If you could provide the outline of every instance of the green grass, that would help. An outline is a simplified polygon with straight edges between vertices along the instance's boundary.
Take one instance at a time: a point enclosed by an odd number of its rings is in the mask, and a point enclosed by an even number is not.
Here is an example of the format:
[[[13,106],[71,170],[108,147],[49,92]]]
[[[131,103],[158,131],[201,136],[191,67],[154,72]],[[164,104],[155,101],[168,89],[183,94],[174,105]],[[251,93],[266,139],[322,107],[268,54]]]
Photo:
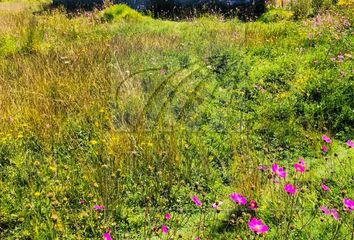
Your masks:
[[[353,228],[353,214],[343,210],[343,197],[353,198],[353,151],[344,142],[354,137],[353,29],[352,9],[335,9],[321,13],[319,17],[296,21],[287,18],[244,22],[219,16],[209,16],[177,22],[152,19],[121,5],[104,10],[67,15],[60,9],[38,11],[38,4],[34,9],[26,6],[17,11],[3,10],[0,5],[0,239],[100,239],[109,226],[113,239],[175,239],[180,235],[182,239],[235,239],[350,239]],[[275,185],[270,172],[261,173],[257,168],[260,164],[269,166],[275,162],[286,167],[289,176]],[[230,192],[238,192],[258,202],[259,208],[256,213],[246,208],[236,207],[229,198]],[[246,227],[251,215],[261,219],[270,227],[265,237],[257,237]],[[318,211],[321,205],[337,209],[341,217],[338,222]],[[281,188],[286,182],[296,183],[299,191],[295,198],[288,197]],[[295,174],[292,166],[300,156],[305,158],[307,173]],[[333,140],[327,155],[321,154],[322,134],[328,134]],[[203,201],[203,208],[196,207],[190,200],[195,193]],[[170,228],[169,237],[163,236],[159,228],[165,222]],[[224,201],[217,215],[210,205],[215,201]],[[103,213],[91,210],[95,204],[107,206]],[[324,193],[320,187],[322,181],[332,189]],[[163,217],[166,212],[172,213],[172,220],[166,222]]]

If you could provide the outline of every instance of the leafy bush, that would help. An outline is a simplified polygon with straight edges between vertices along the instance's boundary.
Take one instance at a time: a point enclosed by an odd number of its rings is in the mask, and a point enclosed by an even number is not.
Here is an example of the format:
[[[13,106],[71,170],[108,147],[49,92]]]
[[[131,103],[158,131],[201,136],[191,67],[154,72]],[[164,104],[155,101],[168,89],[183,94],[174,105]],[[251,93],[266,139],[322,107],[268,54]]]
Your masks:
[[[291,1],[290,5],[290,9],[294,12],[294,17],[297,19],[301,19],[306,17],[313,13],[312,4],[312,0],[299,0],[295,1]]]
[[[272,9],[260,16],[260,21],[262,21],[266,23],[283,21],[287,21],[291,19],[292,19],[293,15],[294,15],[292,11],[290,11],[282,9]]]
[[[119,5],[114,5],[103,11],[103,20],[107,21],[111,21],[120,19],[133,20],[141,20],[143,17],[140,13],[132,9],[128,6],[124,4],[117,4]]]

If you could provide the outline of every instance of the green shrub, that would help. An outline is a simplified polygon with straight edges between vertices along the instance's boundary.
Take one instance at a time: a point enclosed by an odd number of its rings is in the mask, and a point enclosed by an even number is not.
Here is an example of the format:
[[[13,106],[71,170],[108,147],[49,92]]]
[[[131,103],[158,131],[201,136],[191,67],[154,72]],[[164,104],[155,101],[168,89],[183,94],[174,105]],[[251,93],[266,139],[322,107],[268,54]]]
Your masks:
[[[124,4],[117,4],[119,5],[114,5],[103,11],[103,20],[107,21],[111,21],[119,19],[134,20],[140,20],[144,17],[141,14],[136,11],[132,9],[128,6]]]
[[[311,0],[297,0],[299,1],[294,1],[290,3],[290,8],[294,13],[294,18],[296,19],[300,19],[305,18],[313,14],[313,1]]]
[[[291,20],[294,14],[292,11],[289,11],[281,9],[272,9],[270,10],[261,16],[260,21],[262,21],[266,23],[282,21],[286,21]]]
[[[2,35],[4,36],[0,36],[0,56],[2,55],[6,55],[6,54],[15,52],[17,48],[16,44],[16,40],[12,37],[8,35]]]

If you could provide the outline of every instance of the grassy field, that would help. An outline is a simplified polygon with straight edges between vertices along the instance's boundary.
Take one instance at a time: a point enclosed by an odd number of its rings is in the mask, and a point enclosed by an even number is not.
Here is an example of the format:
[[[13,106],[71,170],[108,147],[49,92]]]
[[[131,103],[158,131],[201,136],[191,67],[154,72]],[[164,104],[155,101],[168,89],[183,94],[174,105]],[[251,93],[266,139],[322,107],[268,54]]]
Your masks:
[[[124,6],[112,7],[106,10],[65,14],[65,10],[49,8],[40,1],[0,2],[0,239],[103,239],[159,239],[353,239],[354,227],[353,209],[354,187],[354,151],[352,142],[354,135],[354,63],[353,7],[332,6],[304,16],[294,11],[272,9],[255,22],[245,22],[214,15],[176,21],[161,20],[142,15]],[[266,227],[252,225],[251,217],[260,218]],[[275,163],[284,168],[277,171]],[[243,198],[232,193],[242,194]]]

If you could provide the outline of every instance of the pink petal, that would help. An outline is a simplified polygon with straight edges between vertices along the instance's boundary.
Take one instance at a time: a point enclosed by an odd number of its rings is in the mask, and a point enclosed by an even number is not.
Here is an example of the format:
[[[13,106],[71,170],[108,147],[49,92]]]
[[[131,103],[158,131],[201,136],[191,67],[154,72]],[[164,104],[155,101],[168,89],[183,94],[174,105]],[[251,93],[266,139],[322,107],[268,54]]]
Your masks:
[[[331,211],[325,207],[323,206],[321,206],[320,209],[324,214],[329,215],[331,214]]]
[[[166,225],[162,225],[161,228],[161,229],[164,234],[168,234],[169,229],[168,228]]]
[[[324,191],[328,191],[331,189],[329,187],[322,183],[321,186]]]
[[[331,209],[331,215],[332,215],[334,219],[338,221],[339,219],[339,213],[335,210],[337,209]]]
[[[106,240],[112,240],[111,236],[109,232],[103,234],[103,239]]]
[[[348,140],[346,144],[347,144],[349,148],[354,148],[354,142],[352,140]]]

